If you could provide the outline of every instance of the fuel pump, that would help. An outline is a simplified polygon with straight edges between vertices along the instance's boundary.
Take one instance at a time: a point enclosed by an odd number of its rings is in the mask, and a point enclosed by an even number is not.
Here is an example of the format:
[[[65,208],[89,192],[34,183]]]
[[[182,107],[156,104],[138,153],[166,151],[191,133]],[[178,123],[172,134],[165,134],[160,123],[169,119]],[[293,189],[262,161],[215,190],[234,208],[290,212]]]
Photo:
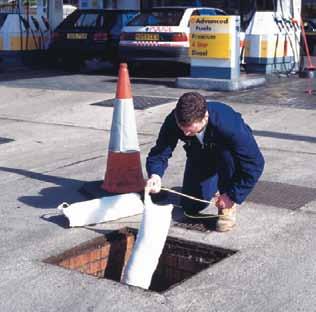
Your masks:
[[[62,0],[38,0],[36,9],[32,8],[22,0],[18,0],[17,4],[0,8],[0,12],[2,13],[2,18],[0,28],[0,58],[4,64],[10,65],[22,63],[32,63],[39,60],[38,56],[43,54],[42,52],[48,47],[51,35],[51,31],[63,20],[63,9]],[[35,53],[37,57],[33,57]]]
[[[300,55],[300,28],[293,24],[293,20],[300,20],[301,3],[297,0],[276,0],[269,3],[266,7],[262,6],[262,2],[257,1],[253,1],[252,6],[254,12],[251,19],[245,29],[245,45],[243,58],[245,67],[247,72],[252,72],[271,73],[275,72],[288,74],[293,73],[299,69]]]

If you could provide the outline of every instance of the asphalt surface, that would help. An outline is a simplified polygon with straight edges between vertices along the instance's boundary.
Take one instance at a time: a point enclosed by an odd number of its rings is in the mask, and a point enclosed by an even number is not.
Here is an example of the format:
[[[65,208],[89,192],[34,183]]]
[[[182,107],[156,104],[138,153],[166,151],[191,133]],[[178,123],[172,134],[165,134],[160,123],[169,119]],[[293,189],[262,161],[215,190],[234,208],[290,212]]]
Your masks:
[[[127,286],[107,279],[99,279],[74,271],[66,270],[43,262],[47,257],[56,255],[85,241],[127,226],[138,228],[141,216],[82,228],[67,228],[67,220],[55,210],[61,202],[76,202],[88,199],[78,190],[87,183],[103,179],[105,170],[113,108],[107,104],[115,95],[116,73],[110,69],[85,69],[78,73],[67,73],[63,71],[19,68],[0,74],[0,184],[1,188],[0,199],[0,312],[39,311],[221,311],[315,311],[316,301],[316,160],[316,80],[301,79],[294,75],[269,77],[266,86],[239,92],[200,92],[209,98],[227,103],[240,112],[252,128],[266,160],[265,171],[257,187],[238,211],[238,225],[233,231],[224,234],[213,231],[212,227],[206,232],[186,229],[175,224],[183,219],[181,209],[175,208],[169,236],[237,251],[234,255],[215,264],[163,293],[157,293]],[[174,106],[178,97],[188,90],[174,88],[174,82],[178,74],[167,66],[163,68],[146,68],[131,77],[132,89],[139,106],[135,109],[143,166],[148,151],[154,143],[163,119]],[[166,187],[180,189],[185,156],[180,143],[174,154],[163,182]],[[176,195],[164,200],[178,202]]]

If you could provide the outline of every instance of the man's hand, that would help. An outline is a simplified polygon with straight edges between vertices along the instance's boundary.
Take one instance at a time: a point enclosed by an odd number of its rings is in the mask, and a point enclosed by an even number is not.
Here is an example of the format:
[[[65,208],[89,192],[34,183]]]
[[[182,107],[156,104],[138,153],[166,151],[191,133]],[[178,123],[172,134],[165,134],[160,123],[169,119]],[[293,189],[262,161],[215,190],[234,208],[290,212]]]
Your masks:
[[[218,209],[228,209],[232,208],[235,203],[232,201],[226,193],[219,195],[216,197],[216,201],[215,204]]]
[[[159,193],[161,189],[161,177],[158,175],[154,174],[153,173],[149,179],[148,179],[146,183],[145,190],[150,193]]]

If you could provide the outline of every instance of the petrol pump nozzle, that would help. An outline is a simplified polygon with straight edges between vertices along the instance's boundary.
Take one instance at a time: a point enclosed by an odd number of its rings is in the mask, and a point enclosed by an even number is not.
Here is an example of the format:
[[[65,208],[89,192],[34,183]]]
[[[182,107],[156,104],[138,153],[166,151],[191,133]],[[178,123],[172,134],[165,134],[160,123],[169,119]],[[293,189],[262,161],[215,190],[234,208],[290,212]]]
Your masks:
[[[274,17],[274,19],[278,28],[281,33],[283,31],[281,30],[285,27],[284,26],[282,19],[280,19],[276,17]]]
[[[299,30],[300,26],[299,25],[299,21],[296,19],[292,17],[293,18],[290,18],[292,24],[294,28],[294,30]]]
[[[282,19],[287,30],[288,32],[292,26],[291,21],[289,19],[282,17]]]

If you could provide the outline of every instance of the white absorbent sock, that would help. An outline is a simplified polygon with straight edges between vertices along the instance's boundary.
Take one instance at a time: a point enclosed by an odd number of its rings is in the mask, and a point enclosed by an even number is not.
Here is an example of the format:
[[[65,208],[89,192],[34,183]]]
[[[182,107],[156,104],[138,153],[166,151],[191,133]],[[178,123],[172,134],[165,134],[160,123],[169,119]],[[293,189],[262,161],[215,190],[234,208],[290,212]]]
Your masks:
[[[153,203],[149,195],[145,193],[145,208],[142,221],[138,233],[136,241],[122,277],[122,282],[131,285],[140,287],[146,289],[148,289],[151,283],[152,276],[156,268],[166,240],[171,221],[171,214],[173,207],[172,205],[157,205]]]
[[[76,203],[69,205],[67,203],[63,203],[57,207],[69,219],[70,227],[81,226],[109,221],[127,217],[134,215],[141,214],[145,208],[139,194],[135,193],[127,193],[129,194],[124,194],[100,198]]]

